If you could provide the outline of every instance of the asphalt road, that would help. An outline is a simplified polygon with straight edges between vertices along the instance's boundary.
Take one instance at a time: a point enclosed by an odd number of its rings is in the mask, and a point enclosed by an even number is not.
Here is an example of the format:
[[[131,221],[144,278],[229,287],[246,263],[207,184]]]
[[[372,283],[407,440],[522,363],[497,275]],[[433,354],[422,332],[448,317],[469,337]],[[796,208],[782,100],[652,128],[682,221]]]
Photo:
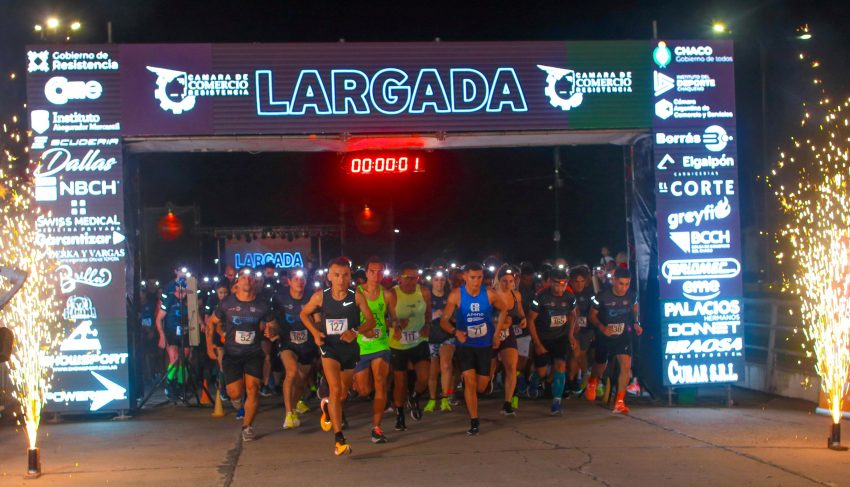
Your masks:
[[[23,432],[11,426],[0,427],[0,486],[24,485],[243,486],[267,485],[414,486],[455,485],[480,486],[509,485],[706,485],[850,485],[850,453],[825,449],[830,419],[813,414],[813,404],[736,391],[736,407],[722,407],[722,401],[703,401],[705,407],[672,407],[638,400],[628,417],[613,415],[599,404],[567,400],[563,417],[548,416],[548,401],[523,401],[515,419],[499,415],[500,402],[494,398],[482,401],[481,436],[471,438],[464,435],[468,422],[462,406],[451,413],[431,413],[418,423],[408,418],[408,432],[393,432],[394,416],[386,415],[384,428],[391,441],[383,445],[370,444],[369,403],[356,400],[346,409],[351,425],[346,434],[353,449],[352,455],[338,458],[333,455],[333,435],[320,431],[316,411],[303,415],[304,424],[297,430],[283,431],[280,397],[265,398],[256,425],[258,440],[243,445],[239,438],[239,426],[231,410],[226,418],[211,419],[210,410],[168,406],[142,411],[129,420],[67,420],[44,424],[39,433],[44,476],[36,480],[25,480],[26,444]],[[850,438],[850,426],[844,422],[845,437]]]

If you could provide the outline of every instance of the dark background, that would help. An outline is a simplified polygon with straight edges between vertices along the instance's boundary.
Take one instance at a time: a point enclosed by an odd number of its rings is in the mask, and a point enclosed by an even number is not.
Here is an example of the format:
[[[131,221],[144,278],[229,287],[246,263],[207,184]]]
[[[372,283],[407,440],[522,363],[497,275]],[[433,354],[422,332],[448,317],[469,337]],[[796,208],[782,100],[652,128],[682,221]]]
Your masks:
[[[646,39],[652,36],[652,20],[657,20],[659,38],[709,38],[712,20],[726,20],[736,44],[736,82],[742,215],[746,247],[759,249],[758,231],[775,225],[774,207],[756,176],[765,173],[786,133],[797,124],[801,104],[811,85],[811,72],[796,59],[801,49],[821,56],[823,76],[834,89],[843,90],[848,66],[846,23],[850,2],[714,1],[506,2],[220,2],[131,0],[113,1],[6,1],[0,4],[0,59],[3,72],[21,74],[15,79],[5,75],[0,92],[0,114],[23,113],[24,44],[40,42],[32,27],[50,15],[80,20],[84,26],[71,42],[106,43],[106,23],[111,20],[115,43],[192,42],[389,41],[542,40]],[[412,258],[424,262],[442,254],[460,259],[479,258],[500,250],[510,260],[556,258],[553,240],[553,148],[431,152],[428,173],[373,182],[367,188],[342,178],[333,154],[149,154],[139,157],[143,206],[199,205],[202,226],[337,223],[339,194],[343,194],[350,209],[367,202],[381,214],[392,200],[399,234],[397,260]],[[562,257],[589,261],[598,259],[598,246],[609,244],[614,252],[625,249],[622,149],[617,147],[561,147],[564,185],[561,194]],[[370,253],[388,254],[389,237],[362,238],[348,253],[359,259]],[[793,38],[796,26],[808,22],[815,38],[804,43]],[[762,73],[764,77],[764,114],[762,108]]]

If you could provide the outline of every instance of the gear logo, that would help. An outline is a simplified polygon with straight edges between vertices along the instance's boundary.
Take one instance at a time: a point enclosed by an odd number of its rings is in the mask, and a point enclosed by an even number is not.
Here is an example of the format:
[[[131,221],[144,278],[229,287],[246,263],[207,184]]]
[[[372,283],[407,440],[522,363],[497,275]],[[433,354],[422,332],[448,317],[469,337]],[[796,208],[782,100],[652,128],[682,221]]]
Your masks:
[[[186,72],[150,66],[147,66],[147,69],[157,75],[156,88],[154,95],[159,102],[161,108],[165,111],[169,111],[176,115],[179,115],[194,108],[196,101],[196,97],[188,94],[188,75]],[[177,85],[179,90],[173,90],[172,84]]]
[[[553,67],[541,65],[536,66],[547,73],[546,86],[544,93],[549,99],[551,105],[564,111],[568,111],[579,106],[583,100],[583,93],[576,91],[576,74],[574,70]]]

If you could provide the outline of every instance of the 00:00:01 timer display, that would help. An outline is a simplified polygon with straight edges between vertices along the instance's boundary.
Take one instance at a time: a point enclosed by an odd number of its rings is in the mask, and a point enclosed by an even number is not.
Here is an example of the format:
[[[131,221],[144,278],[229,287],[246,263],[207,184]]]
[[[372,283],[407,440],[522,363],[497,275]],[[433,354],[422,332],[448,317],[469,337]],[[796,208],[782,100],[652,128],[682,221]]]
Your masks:
[[[424,165],[419,156],[381,157],[364,157],[363,156],[350,158],[346,167],[348,174],[397,174],[415,172],[424,172]]]

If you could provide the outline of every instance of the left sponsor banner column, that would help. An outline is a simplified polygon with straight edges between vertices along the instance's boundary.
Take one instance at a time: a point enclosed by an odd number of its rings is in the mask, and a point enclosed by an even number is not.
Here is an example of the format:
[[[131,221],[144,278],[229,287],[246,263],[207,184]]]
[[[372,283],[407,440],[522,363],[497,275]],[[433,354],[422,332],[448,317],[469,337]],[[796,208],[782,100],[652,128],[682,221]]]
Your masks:
[[[27,87],[31,151],[36,200],[45,211],[37,223],[38,240],[48,246],[49,252],[58,262],[59,292],[64,305],[63,313],[64,339],[53,362],[54,382],[46,404],[47,410],[62,412],[114,410],[129,407],[126,278],[127,245],[124,218],[120,98],[120,61],[117,48],[102,46],[49,46],[32,46],[27,49],[28,82]]]

